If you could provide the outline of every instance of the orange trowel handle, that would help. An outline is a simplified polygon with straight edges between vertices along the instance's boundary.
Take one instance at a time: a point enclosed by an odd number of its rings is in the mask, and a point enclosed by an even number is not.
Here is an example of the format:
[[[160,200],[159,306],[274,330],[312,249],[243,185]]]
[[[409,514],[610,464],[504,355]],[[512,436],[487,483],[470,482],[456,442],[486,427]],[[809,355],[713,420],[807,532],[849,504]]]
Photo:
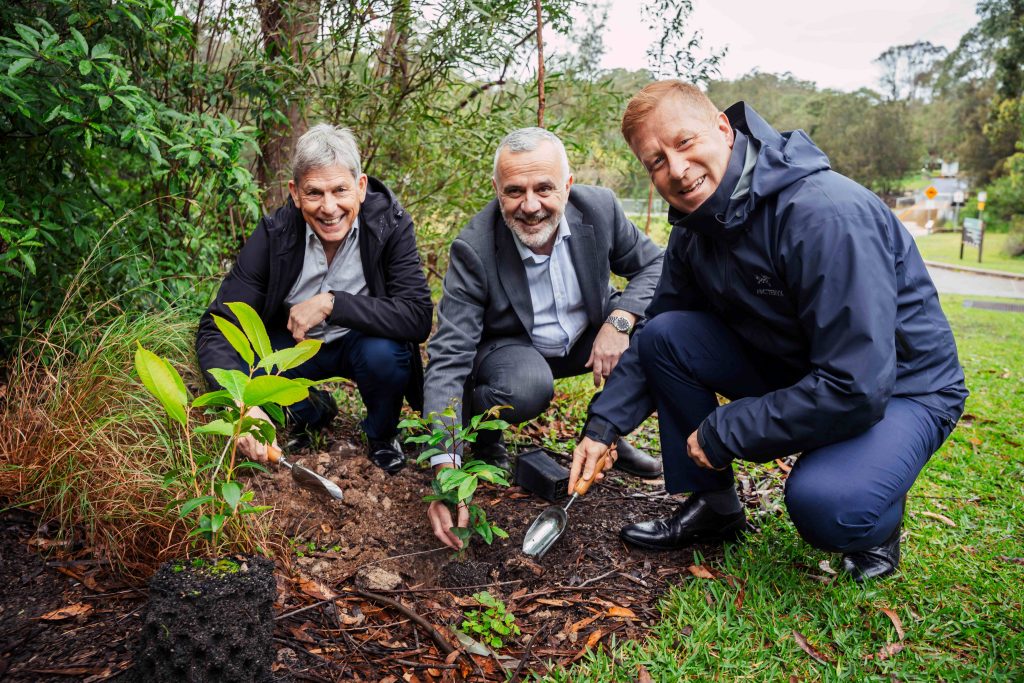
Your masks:
[[[577,496],[582,496],[588,491],[590,487],[596,479],[597,473],[602,472],[606,462],[611,453],[612,449],[610,447],[598,460],[594,469],[594,476],[590,479],[584,479],[581,477],[577,482],[574,492]]]
[[[281,449],[271,444],[267,445],[267,456],[271,463],[276,463],[282,458],[282,453]]]

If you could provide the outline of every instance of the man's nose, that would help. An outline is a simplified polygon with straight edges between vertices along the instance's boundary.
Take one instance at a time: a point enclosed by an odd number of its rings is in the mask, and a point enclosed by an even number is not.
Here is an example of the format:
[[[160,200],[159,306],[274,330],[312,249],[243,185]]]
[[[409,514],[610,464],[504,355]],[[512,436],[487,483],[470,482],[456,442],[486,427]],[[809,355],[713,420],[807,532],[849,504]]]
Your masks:
[[[522,208],[523,212],[530,214],[538,212],[543,208],[538,194],[527,191],[524,197]]]
[[[322,208],[325,213],[330,214],[334,213],[338,205],[338,199],[331,193],[325,193],[323,202],[322,203]]]
[[[683,154],[669,154],[666,159],[669,166],[669,173],[671,178],[681,180],[685,175],[689,167],[689,163]]]

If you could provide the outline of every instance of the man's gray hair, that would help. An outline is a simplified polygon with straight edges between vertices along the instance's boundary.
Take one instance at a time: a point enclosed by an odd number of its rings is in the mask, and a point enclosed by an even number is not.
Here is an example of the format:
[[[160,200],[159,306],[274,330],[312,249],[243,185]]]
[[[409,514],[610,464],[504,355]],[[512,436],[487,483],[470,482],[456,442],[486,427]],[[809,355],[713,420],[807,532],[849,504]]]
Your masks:
[[[343,127],[337,127],[324,122],[311,128],[297,140],[292,160],[293,179],[297,184],[310,170],[339,166],[346,167],[357,181],[361,173],[361,163],[360,154],[356,140],[350,129]]]
[[[529,127],[515,130],[506,135],[498,145],[494,157],[493,177],[497,180],[498,161],[502,150],[507,148],[510,152],[517,153],[534,151],[542,142],[550,142],[558,150],[563,174],[563,181],[567,180],[571,173],[566,151],[563,143],[558,136],[548,130],[537,127]]]

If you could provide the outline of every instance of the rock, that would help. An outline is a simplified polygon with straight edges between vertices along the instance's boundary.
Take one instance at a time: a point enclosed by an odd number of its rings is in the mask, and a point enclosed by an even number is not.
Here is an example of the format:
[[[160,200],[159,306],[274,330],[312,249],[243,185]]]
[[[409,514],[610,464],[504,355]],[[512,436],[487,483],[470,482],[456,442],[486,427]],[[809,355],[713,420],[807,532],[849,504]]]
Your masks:
[[[386,511],[390,510],[392,506],[392,500],[388,497],[384,497],[380,503],[381,507]]]
[[[362,588],[372,591],[390,591],[398,588],[402,585],[403,581],[401,577],[398,573],[379,567],[366,567],[357,571],[355,579],[356,584]]]

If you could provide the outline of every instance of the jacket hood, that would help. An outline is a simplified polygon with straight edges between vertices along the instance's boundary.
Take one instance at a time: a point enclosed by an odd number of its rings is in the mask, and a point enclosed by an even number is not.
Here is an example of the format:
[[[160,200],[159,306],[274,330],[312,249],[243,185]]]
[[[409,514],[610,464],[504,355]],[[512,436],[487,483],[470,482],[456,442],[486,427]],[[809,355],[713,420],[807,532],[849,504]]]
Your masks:
[[[741,100],[724,111],[737,134],[726,176],[714,194],[699,208],[688,216],[672,209],[668,212],[671,224],[702,232],[711,232],[710,228],[730,230],[742,229],[747,218],[761,202],[781,192],[793,184],[812,174],[830,169],[828,158],[801,129],[781,133],[768,124],[752,107]],[[754,145],[757,155],[750,181],[749,192],[735,201],[729,200],[743,170],[743,156],[747,145]]]

